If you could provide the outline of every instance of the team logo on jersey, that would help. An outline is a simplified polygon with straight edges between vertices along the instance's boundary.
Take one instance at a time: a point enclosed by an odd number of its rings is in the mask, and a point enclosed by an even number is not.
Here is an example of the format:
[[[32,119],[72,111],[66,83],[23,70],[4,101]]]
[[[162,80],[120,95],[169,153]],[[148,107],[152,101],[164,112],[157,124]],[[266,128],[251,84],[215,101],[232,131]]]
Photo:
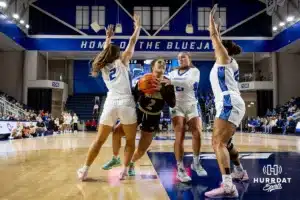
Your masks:
[[[160,92],[157,92],[153,94],[145,94],[146,97],[156,99],[163,99],[163,98]]]

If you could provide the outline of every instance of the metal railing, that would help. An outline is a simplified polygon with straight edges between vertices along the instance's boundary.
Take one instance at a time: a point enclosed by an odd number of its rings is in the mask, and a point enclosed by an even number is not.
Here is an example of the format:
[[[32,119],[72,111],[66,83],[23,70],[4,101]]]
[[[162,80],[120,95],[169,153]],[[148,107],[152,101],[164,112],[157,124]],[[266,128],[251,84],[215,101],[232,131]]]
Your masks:
[[[240,80],[238,81],[243,82],[260,81],[272,81],[272,74],[271,72],[265,73],[260,74],[256,72],[251,72],[253,73],[248,73],[240,74]]]
[[[21,108],[16,105],[11,103],[4,98],[5,97],[0,97],[0,113],[2,113],[4,115],[13,115],[19,118],[21,118],[22,116],[22,118],[26,116],[26,114],[25,110]]]

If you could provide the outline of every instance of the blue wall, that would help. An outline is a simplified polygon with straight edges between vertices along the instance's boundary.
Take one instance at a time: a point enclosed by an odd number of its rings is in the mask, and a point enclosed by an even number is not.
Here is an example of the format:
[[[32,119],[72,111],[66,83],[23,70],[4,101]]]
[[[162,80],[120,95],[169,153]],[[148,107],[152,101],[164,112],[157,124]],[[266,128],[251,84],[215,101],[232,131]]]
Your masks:
[[[74,60],[74,93],[106,93],[107,89],[103,80],[100,75],[97,79],[90,77],[90,68],[89,61],[85,60]],[[212,67],[214,63],[213,61],[196,61],[192,63],[200,70],[200,74],[199,93],[206,93],[211,90],[209,79],[209,74]],[[132,71],[136,68],[135,64],[131,64],[130,67],[133,80],[138,79],[141,74],[149,73],[150,66],[145,64],[142,69],[142,73],[137,74],[133,75]],[[178,66],[177,60],[172,60],[168,68],[170,73],[173,68]]]
[[[74,60],[74,65],[73,63],[74,69],[74,77],[73,75],[74,81],[74,93],[99,93],[97,94],[106,93],[107,89],[103,80],[101,76],[97,77],[99,78],[94,78],[90,76],[90,68],[89,61],[85,60]]]

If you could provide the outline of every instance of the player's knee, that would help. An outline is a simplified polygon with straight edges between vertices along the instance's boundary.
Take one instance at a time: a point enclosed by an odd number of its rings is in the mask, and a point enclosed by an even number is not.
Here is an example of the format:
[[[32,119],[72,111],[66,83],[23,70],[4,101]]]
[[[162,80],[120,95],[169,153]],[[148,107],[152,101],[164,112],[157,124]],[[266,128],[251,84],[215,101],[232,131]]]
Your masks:
[[[126,139],[126,147],[133,148],[135,148],[135,139],[131,140]]]
[[[192,127],[191,132],[192,132],[192,136],[196,138],[199,138],[200,139],[201,130],[200,127]]]
[[[212,146],[214,150],[216,150],[220,148],[226,147],[226,144],[221,141],[221,140],[217,138],[213,138],[212,141]]]

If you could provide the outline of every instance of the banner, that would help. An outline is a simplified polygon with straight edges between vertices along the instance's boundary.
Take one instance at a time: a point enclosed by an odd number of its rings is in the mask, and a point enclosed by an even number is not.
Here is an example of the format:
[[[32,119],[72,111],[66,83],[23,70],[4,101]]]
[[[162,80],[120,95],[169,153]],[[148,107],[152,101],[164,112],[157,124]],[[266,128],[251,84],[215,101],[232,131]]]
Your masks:
[[[10,134],[14,128],[15,129],[17,126],[17,121],[0,121],[0,134]],[[36,125],[37,122],[21,122],[19,123],[24,123],[27,125],[25,126],[30,126],[32,123],[32,125]]]
[[[266,11],[268,15],[272,16],[275,11],[277,7],[277,3],[276,1],[278,0],[266,0],[266,5],[267,9]]]
[[[25,40],[16,41],[28,50],[49,51],[99,51],[103,49],[104,39],[76,38],[28,38]],[[177,52],[181,51],[196,52],[210,52],[214,51],[211,40],[207,39],[184,39],[184,37],[181,39],[156,39],[152,38],[146,39],[139,39],[136,44],[135,51],[160,52]],[[272,40],[266,39],[257,39],[253,38],[241,39],[232,40],[242,48],[243,52],[268,52],[272,51]],[[120,46],[121,50],[125,50],[128,44],[129,39],[116,39],[118,38],[112,40],[112,43]]]
[[[284,6],[285,0],[277,0],[277,5],[281,7]]]

